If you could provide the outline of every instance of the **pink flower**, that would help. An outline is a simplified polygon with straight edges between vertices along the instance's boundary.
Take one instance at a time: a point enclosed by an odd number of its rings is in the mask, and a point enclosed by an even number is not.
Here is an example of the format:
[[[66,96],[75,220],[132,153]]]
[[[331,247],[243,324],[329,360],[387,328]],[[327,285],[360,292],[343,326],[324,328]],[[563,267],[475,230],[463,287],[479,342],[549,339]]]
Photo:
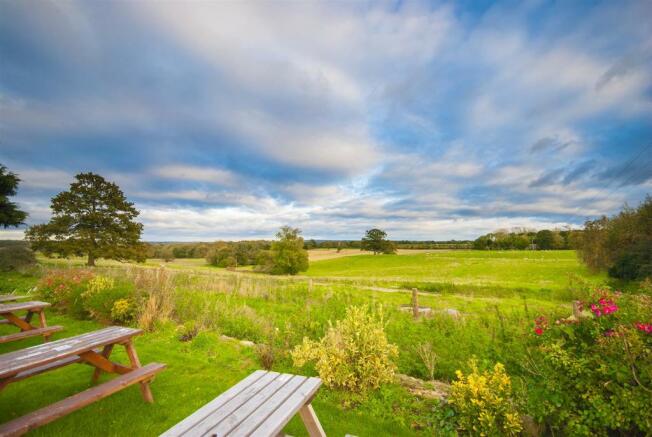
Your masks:
[[[652,323],[644,324],[646,323],[642,323],[638,322],[640,323],[636,323],[636,328],[639,330],[648,334],[652,334]]]
[[[534,330],[535,334],[540,336],[541,335],[543,334],[544,330],[540,327],[536,327]]]

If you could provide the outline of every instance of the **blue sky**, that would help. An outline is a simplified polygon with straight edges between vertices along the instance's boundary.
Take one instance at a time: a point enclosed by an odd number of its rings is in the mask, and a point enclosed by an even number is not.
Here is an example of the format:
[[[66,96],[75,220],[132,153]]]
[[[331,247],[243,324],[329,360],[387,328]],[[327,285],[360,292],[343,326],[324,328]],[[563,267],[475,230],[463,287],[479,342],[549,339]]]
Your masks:
[[[0,5],[0,161],[24,179],[16,201],[30,213],[30,225],[49,219],[49,197],[67,188],[76,172],[94,171],[119,184],[140,210],[147,240],[194,240],[268,238],[283,224],[300,227],[308,238],[357,238],[371,226],[385,228],[393,239],[469,239],[500,228],[576,226],[588,218],[617,211],[626,202],[636,206],[652,188],[652,2],[644,2],[350,2],[57,2],[8,0]],[[19,238],[21,230],[0,231],[0,238]]]

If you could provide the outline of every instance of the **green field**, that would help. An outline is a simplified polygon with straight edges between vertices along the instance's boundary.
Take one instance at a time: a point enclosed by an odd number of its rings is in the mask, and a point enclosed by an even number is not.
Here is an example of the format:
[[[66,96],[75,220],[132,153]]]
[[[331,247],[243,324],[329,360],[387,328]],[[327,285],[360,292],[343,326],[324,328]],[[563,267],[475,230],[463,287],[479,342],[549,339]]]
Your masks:
[[[503,361],[514,376],[515,387],[525,383],[519,379],[518,355],[523,352],[521,339],[531,331],[533,318],[539,313],[569,315],[571,299],[590,283],[597,283],[605,278],[588,274],[579,264],[573,252],[507,252],[443,251],[392,256],[356,255],[312,262],[306,275],[290,278],[227,270],[206,266],[203,260],[179,260],[166,264],[155,259],[138,266],[104,261],[95,270],[96,274],[114,277],[120,283],[128,283],[144,269],[153,269],[165,264],[174,290],[172,319],[159,324],[155,331],[139,338],[136,343],[142,362],[165,362],[169,367],[152,383],[156,404],[144,405],[137,388],[130,388],[36,431],[33,435],[158,435],[261,365],[255,350],[238,344],[239,339],[274,345],[276,353],[273,370],[314,375],[312,368],[294,369],[288,352],[306,336],[313,339],[322,337],[330,322],[342,318],[348,305],[383,305],[387,320],[386,330],[389,340],[399,347],[398,372],[422,379],[428,374],[416,351],[417,345],[430,343],[437,352],[436,379],[449,382],[473,355],[488,363]],[[351,403],[347,394],[323,387],[313,404],[328,435],[430,435],[439,433],[435,415],[437,402],[414,396],[399,384],[389,384],[363,401]],[[83,366],[71,366],[8,386],[0,397],[0,423],[89,387],[91,370]],[[80,267],[82,260],[41,260],[41,268],[27,275],[0,273],[1,292],[28,292],[49,269]],[[96,321],[84,321],[50,312],[49,321],[67,327],[56,339],[100,328]],[[410,304],[412,284],[423,290],[419,305],[432,308],[432,316],[415,320],[399,307]],[[190,342],[179,341],[180,328],[190,322],[202,326],[202,332]],[[33,340],[0,345],[0,354],[38,342]],[[296,419],[285,431],[296,436],[307,435]],[[9,332],[11,328],[1,325],[0,332]],[[223,340],[223,334],[236,340]]]
[[[399,283],[406,282],[427,282],[511,288],[521,288],[534,290],[545,289],[561,289],[568,285],[570,275],[600,280],[604,277],[590,275],[586,268],[580,264],[574,251],[470,251],[434,251],[425,253],[396,256],[368,255],[352,256],[326,260],[312,263],[307,274],[314,277],[334,277],[390,281]]]

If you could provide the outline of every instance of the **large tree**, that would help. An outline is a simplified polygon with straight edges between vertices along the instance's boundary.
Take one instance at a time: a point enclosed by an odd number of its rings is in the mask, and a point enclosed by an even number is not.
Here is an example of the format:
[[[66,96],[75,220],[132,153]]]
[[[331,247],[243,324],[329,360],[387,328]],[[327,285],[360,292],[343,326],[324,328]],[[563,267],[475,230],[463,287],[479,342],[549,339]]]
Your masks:
[[[75,176],[76,181],[71,184],[69,191],[64,191],[52,198],[51,207],[53,215],[49,223],[33,226],[27,230],[26,237],[35,250],[39,250],[48,255],[57,254],[61,256],[80,255],[87,256],[87,265],[94,266],[96,258],[143,261],[145,257],[145,247],[140,241],[143,225],[135,221],[139,213],[116,184],[105,180],[102,176],[92,173],[81,173]]]
[[[365,235],[361,241],[361,249],[367,251],[372,251],[374,255],[378,253],[391,254],[396,253],[396,248],[394,244],[387,239],[387,233],[380,229],[375,228],[373,229],[367,230]]]
[[[16,191],[20,181],[17,175],[8,171],[6,167],[0,164],[0,226],[7,228],[11,226],[16,227],[23,224],[27,216],[27,214],[19,209],[15,203],[9,201],[9,197],[16,195]]]
[[[292,228],[288,226],[283,226],[276,235],[277,240],[272,243],[264,269],[273,274],[287,274],[294,275],[309,268],[308,254],[304,248],[304,239],[300,236],[301,230],[297,228]]]

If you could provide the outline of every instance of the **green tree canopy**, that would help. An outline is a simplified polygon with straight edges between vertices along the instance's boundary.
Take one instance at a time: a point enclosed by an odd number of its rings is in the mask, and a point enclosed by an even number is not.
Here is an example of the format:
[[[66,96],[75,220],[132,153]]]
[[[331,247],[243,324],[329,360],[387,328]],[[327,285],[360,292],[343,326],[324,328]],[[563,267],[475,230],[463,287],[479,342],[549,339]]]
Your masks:
[[[277,240],[272,242],[268,260],[266,270],[273,274],[287,274],[294,275],[302,271],[306,271],[309,266],[308,253],[304,248],[304,239],[300,236],[301,230],[297,228],[292,228],[288,226],[283,226],[276,235]]]
[[[542,230],[537,233],[535,237],[534,242],[539,250],[549,250],[553,249],[553,247],[555,240],[553,232],[549,230]]]
[[[9,200],[9,197],[16,195],[17,188],[20,182],[18,176],[13,173],[8,171],[6,167],[0,164],[0,226],[4,227],[5,229],[11,226],[16,227],[23,224],[28,214],[18,209],[17,205]]]
[[[375,254],[379,253],[392,254],[396,252],[396,249],[393,243],[387,239],[387,233],[380,229],[375,228],[373,229],[367,230],[365,235],[361,241],[361,249],[367,251],[371,251]]]
[[[626,207],[618,214],[611,217],[604,216],[598,219],[586,222],[584,231],[577,242],[578,250],[581,258],[587,266],[593,270],[607,270],[611,276],[628,280],[652,277],[652,197],[648,196],[637,208]]]
[[[127,199],[116,184],[105,180],[102,176],[92,173],[81,173],[75,176],[76,181],[71,184],[69,191],[64,191],[52,198],[51,207],[53,215],[49,223],[29,227],[26,233],[27,240],[31,242],[34,249],[39,250],[48,255],[57,254],[61,256],[80,255],[87,256],[87,265],[94,266],[96,258],[143,261],[145,257],[145,247],[140,241],[143,225],[134,221],[139,213]]]

